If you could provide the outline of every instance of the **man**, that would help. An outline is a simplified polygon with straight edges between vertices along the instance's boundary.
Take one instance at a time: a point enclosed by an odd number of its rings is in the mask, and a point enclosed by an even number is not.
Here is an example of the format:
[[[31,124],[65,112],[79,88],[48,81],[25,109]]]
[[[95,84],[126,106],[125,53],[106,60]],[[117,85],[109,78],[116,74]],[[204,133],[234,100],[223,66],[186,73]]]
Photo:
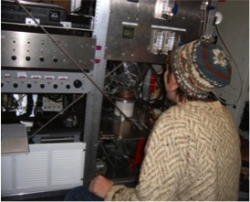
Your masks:
[[[229,112],[220,102],[208,97],[209,92],[229,84],[231,76],[231,69],[230,65],[226,59],[224,52],[217,46],[203,41],[197,40],[177,48],[167,60],[167,69],[164,75],[164,80],[168,98],[176,104],[161,115],[156,122],[145,148],[145,156],[142,165],[138,185],[134,188],[129,188],[123,185],[113,185],[111,181],[99,175],[90,182],[89,190],[93,196],[92,200],[121,200],[164,201],[183,200],[187,201],[194,200],[225,200],[227,201],[238,200],[239,180],[241,163],[240,156],[240,143],[237,128],[232,117]],[[80,197],[72,198],[73,192],[69,193],[65,199],[82,200],[90,200],[82,195],[84,188],[79,187],[74,190]]]

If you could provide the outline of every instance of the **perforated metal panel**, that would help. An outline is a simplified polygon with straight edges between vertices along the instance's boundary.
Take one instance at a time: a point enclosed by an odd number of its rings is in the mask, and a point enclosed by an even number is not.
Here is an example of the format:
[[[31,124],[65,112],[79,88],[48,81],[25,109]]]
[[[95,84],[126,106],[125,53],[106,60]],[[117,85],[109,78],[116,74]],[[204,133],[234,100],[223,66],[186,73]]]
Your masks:
[[[30,69],[57,70],[57,69],[61,71],[66,70],[80,70],[55,43],[51,39],[48,35],[44,34],[21,32],[5,31],[1,31],[1,50],[2,54],[1,59],[1,63],[2,67],[26,68]],[[95,43],[96,39],[92,38],[72,36],[54,35],[50,35],[77,63],[81,68],[83,70],[89,70],[93,68],[94,63]]]

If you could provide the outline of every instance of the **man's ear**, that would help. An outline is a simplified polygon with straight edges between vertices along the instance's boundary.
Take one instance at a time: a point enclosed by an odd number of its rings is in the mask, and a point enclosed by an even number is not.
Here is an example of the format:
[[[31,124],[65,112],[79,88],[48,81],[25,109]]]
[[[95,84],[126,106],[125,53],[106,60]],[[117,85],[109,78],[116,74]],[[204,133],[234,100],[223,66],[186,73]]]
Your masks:
[[[167,76],[168,72],[166,71],[164,76],[165,76],[164,82],[165,80],[165,85],[166,89],[168,89],[170,91],[175,91],[178,87],[178,85],[174,76],[172,72],[169,76],[168,78],[168,74]]]

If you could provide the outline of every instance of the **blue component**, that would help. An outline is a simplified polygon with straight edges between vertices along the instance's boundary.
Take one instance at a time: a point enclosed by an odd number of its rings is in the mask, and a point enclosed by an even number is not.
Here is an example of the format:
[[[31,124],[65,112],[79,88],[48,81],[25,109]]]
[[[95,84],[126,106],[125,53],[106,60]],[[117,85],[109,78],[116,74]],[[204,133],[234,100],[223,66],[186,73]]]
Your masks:
[[[215,6],[208,5],[206,8],[208,10],[214,10],[215,8]]]
[[[179,4],[175,3],[173,8],[172,11],[174,15],[176,15],[178,11],[178,5]]]
[[[178,43],[178,47],[179,47],[186,44],[187,43],[181,42]]]

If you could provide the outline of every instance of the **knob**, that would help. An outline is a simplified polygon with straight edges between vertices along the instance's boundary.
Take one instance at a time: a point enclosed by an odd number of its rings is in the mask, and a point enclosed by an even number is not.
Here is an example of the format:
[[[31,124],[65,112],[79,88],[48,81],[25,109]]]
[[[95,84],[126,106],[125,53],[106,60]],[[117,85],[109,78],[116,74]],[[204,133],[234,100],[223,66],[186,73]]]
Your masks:
[[[40,86],[42,89],[46,86],[44,84],[40,84]]]
[[[70,85],[68,83],[66,86],[67,89],[70,89]]]
[[[55,84],[53,85],[54,89],[57,89],[59,87],[57,86],[59,85]]]
[[[27,86],[29,88],[33,87],[32,86],[32,84],[28,83]]]
[[[13,85],[14,88],[17,88],[18,86],[17,82],[16,84],[15,82]]]
[[[82,86],[82,82],[79,80],[75,80],[73,84],[74,84],[75,88],[80,88]]]
[[[53,60],[55,63],[59,61],[58,60],[55,56],[53,59]]]
[[[44,57],[41,56],[40,59],[41,62],[44,62]]]

